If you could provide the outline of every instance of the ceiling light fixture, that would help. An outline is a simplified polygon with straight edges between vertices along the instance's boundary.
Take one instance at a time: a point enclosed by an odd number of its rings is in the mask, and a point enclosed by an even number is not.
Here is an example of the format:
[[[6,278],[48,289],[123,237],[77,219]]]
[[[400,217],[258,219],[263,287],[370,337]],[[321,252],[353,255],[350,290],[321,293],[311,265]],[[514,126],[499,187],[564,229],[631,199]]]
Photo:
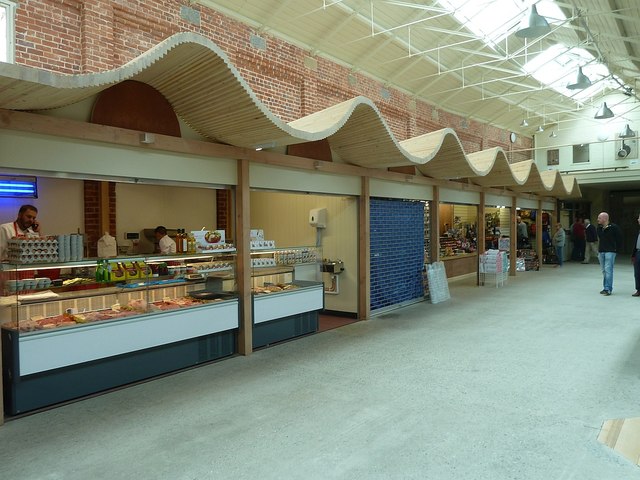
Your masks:
[[[622,138],[631,138],[636,136],[636,132],[632,130],[631,129],[629,124],[626,124],[623,130],[619,133],[619,137]]]
[[[594,117],[596,119],[606,119],[614,117],[614,115],[610,108],[607,106],[606,102],[603,102],[601,106],[597,112]]]
[[[536,133],[540,133],[544,132],[544,129],[542,125],[538,126],[538,127],[536,131]]]
[[[574,81],[567,84],[566,88],[572,90],[582,90],[587,88],[591,86],[592,84],[591,80],[583,73],[582,67],[578,67],[578,70]]]
[[[549,32],[550,28],[548,21],[542,16],[538,14],[536,6],[532,5],[526,15],[521,22],[515,35],[520,38],[537,38]]]
[[[526,119],[523,119],[520,125],[522,127],[528,127],[529,125]]]
[[[551,138],[556,138],[557,136],[556,132],[554,131],[553,130],[549,136]]]

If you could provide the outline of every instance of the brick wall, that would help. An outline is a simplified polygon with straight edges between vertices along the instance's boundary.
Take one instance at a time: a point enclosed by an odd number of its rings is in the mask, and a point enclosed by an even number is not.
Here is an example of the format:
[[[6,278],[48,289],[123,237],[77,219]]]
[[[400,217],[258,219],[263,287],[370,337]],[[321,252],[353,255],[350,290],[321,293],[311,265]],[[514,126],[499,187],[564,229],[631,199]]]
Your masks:
[[[121,66],[173,34],[182,31],[192,31],[208,37],[226,53],[256,94],[274,114],[288,122],[361,94],[375,102],[394,135],[401,140],[448,127],[465,134],[464,147],[468,153],[496,144],[509,151],[508,132],[442,110],[393,89],[385,89],[379,82],[322,58],[314,58],[317,68],[311,68],[306,65],[307,52],[276,38],[266,35],[208,8],[191,4],[189,0],[172,1],[166,0],[29,0],[18,3],[16,18],[16,63],[64,73],[82,73],[103,71]],[[514,147],[518,149],[532,147],[531,138],[521,138]]]
[[[370,199],[370,267],[371,271],[370,306],[372,311],[411,300],[424,298],[422,271],[424,261],[425,233],[424,227],[425,207],[423,202],[381,199]]]
[[[232,243],[234,242],[235,234],[232,227],[233,224],[231,216],[231,191],[226,189],[216,189],[216,229],[225,230],[225,237],[227,241]]]
[[[101,182],[84,180],[84,226],[85,240],[89,249],[88,256],[93,257],[97,256],[97,241],[105,234],[100,227],[101,208],[100,195],[100,186]],[[108,182],[109,210],[109,230],[110,234],[115,236],[116,232],[116,187],[114,182]]]

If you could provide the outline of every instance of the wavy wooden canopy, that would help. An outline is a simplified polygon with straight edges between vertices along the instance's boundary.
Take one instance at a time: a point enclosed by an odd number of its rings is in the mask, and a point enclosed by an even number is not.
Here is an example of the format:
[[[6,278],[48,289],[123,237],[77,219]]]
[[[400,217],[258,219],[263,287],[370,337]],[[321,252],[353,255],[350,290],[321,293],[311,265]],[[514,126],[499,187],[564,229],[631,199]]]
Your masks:
[[[188,32],[175,34],[140,56],[117,69],[99,73],[76,75],[64,75],[19,65],[0,63],[0,108],[15,110],[39,110],[56,108],[82,101],[126,80],[133,80],[150,85],[164,96],[178,115],[197,132],[213,141],[248,148],[283,146],[326,139],[335,155],[343,162],[369,168],[384,168],[414,165],[422,175],[439,179],[465,179],[482,186],[507,188],[514,191],[564,198],[581,196],[577,181],[554,170],[540,172],[532,160],[510,164],[503,149],[497,148],[466,154],[455,131],[448,128],[400,141],[395,138],[373,101],[365,97],[357,97],[288,123],[279,119],[258,99],[226,55],[218,46],[203,36]]]

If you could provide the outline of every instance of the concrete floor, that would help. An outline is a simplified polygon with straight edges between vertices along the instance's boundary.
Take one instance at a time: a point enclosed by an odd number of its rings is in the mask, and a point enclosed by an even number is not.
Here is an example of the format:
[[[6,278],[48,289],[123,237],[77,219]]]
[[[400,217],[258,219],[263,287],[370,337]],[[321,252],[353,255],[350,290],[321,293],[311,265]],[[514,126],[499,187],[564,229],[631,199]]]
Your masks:
[[[451,300],[440,304],[419,303],[375,318],[227,360],[9,422],[0,428],[0,479],[139,479],[439,479],[596,480],[640,479],[640,468],[595,440],[605,419],[640,416],[640,298],[633,298],[633,272],[626,256],[616,267],[613,296],[598,295],[603,286],[598,265],[567,264],[562,268],[543,266],[540,272],[521,272],[504,287],[476,287],[465,281],[450,284]]]

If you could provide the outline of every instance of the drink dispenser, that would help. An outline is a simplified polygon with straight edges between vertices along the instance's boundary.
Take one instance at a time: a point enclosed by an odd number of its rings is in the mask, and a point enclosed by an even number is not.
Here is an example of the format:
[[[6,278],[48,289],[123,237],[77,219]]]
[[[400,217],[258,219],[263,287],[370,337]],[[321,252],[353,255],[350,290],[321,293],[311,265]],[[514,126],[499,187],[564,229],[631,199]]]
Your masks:
[[[340,260],[323,259],[321,266],[322,276],[323,276],[324,288],[325,293],[332,294],[339,294],[339,274],[344,271],[344,263]]]

